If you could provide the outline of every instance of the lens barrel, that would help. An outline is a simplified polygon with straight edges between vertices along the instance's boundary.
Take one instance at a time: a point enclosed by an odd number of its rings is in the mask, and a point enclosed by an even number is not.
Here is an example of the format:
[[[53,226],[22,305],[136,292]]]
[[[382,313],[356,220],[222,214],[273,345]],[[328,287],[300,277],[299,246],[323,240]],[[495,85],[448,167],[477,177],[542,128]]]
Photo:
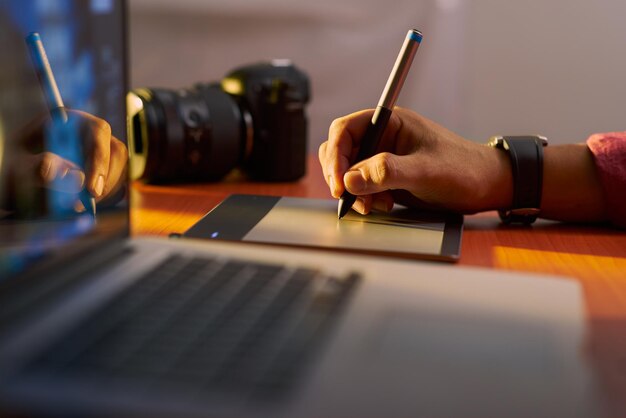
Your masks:
[[[177,92],[163,89],[136,89],[131,92],[136,103],[138,98],[141,103],[139,110],[129,115],[129,138],[131,158],[131,174],[133,178],[142,178],[155,183],[193,181],[212,181],[220,179],[240,162],[245,138],[245,123],[236,102],[217,85],[209,85],[199,89],[181,90]]]
[[[213,181],[221,179],[235,167],[240,166],[253,179],[268,181],[290,181],[299,179],[305,174],[307,123],[304,106],[309,99],[308,77],[292,66],[264,63],[235,69],[220,83],[197,84],[189,89],[171,90],[156,88],[141,88],[132,90],[127,97],[129,116],[128,129],[131,179],[143,179],[152,183]]]

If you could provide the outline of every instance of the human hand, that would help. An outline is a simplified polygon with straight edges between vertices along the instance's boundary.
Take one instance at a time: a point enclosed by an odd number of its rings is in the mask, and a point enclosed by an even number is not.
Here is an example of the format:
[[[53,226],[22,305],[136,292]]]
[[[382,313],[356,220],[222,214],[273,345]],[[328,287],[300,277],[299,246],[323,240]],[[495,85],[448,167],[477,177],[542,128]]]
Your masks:
[[[112,135],[110,126],[106,121],[88,113],[76,110],[67,110],[68,117],[76,127],[84,157],[84,168],[72,159],[50,150],[46,150],[32,154],[28,158],[30,168],[41,186],[69,193],[77,193],[84,188],[99,201],[103,200],[117,191],[124,183],[126,178],[128,154],[126,145]],[[46,130],[50,128],[47,121],[35,125],[24,140],[28,148],[46,148],[35,144],[46,137]]]
[[[373,114],[373,110],[363,110],[335,120],[330,127],[328,140],[319,147],[319,158],[325,179],[333,197],[339,198],[346,189],[358,198],[353,207],[360,214],[367,214],[372,209],[389,211],[395,202],[408,206],[433,209],[442,209],[465,213],[509,207],[512,199],[512,179],[510,163],[506,154],[496,149],[467,140],[410,110],[396,107],[393,112],[378,148],[377,154],[352,166],[350,162],[355,158],[362,138]]]

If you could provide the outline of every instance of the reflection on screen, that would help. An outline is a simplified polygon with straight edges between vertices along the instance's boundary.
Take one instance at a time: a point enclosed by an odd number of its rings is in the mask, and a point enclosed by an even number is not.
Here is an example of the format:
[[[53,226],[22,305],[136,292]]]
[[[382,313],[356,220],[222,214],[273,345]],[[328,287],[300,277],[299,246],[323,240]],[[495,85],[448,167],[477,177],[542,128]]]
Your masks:
[[[97,178],[95,168],[102,160],[99,153],[102,135],[98,133],[96,120],[106,121],[110,127],[112,136],[125,147],[125,86],[123,13],[121,0],[40,0],[36,1],[4,0],[0,6],[0,48],[3,56],[0,74],[0,281],[27,268],[31,262],[45,256],[52,250],[60,252],[65,244],[73,243],[77,238],[114,232],[126,227],[126,212],[127,204],[125,171],[118,171],[105,179],[120,179],[110,184],[103,179],[102,194],[97,203],[97,219],[90,215],[84,195],[88,181]],[[26,36],[32,31],[40,34],[61,96],[69,116],[61,120],[47,104],[25,41]]]

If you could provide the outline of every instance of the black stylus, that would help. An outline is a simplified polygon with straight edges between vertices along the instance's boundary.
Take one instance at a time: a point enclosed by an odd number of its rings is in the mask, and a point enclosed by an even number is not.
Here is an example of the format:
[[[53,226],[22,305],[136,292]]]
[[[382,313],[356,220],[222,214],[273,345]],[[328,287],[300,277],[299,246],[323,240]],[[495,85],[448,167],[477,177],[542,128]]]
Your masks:
[[[422,33],[418,30],[413,29],[408,32],[382,94],[373,116],[361,141],[361,145],[356,158],[352,163],[354,164],[373,156],[391,115],[393,108],[398,97],[418,48],[422,39]],[[340,197],[338,207],[338,218],[340,219],[345,216],[357,198],[346,190]]]
[[[33,64],[52,118],[57,119],[63,123],[67,123],[68,119],[68,114],[63,102],[42,42],[40,34],[36,32],[31,32],[25,39],[32,58]],[[79,199],[82,203],[86,211],[96,218],[96,204],[95,199],[85,187],[78,194]]]

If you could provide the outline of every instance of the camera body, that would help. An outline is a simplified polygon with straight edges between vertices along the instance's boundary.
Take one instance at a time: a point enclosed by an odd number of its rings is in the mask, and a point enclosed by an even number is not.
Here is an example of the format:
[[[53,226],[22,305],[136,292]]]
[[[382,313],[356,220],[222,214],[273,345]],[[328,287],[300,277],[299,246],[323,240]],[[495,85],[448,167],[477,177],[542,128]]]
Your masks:
[[[307,121],[305,106],[310,99],[310,85],[308,76],[285,59],[236,68],[218,83],[199,83],[188,89],[175,90],[139,88],[131,91],[127,97],[129,113],[128,124],[131,178],[146,180],[153,183],[211,181],[219,180],[234,168],[240,166],[253,180],[270,181],[294,181],[305,175],[307,146]]]

